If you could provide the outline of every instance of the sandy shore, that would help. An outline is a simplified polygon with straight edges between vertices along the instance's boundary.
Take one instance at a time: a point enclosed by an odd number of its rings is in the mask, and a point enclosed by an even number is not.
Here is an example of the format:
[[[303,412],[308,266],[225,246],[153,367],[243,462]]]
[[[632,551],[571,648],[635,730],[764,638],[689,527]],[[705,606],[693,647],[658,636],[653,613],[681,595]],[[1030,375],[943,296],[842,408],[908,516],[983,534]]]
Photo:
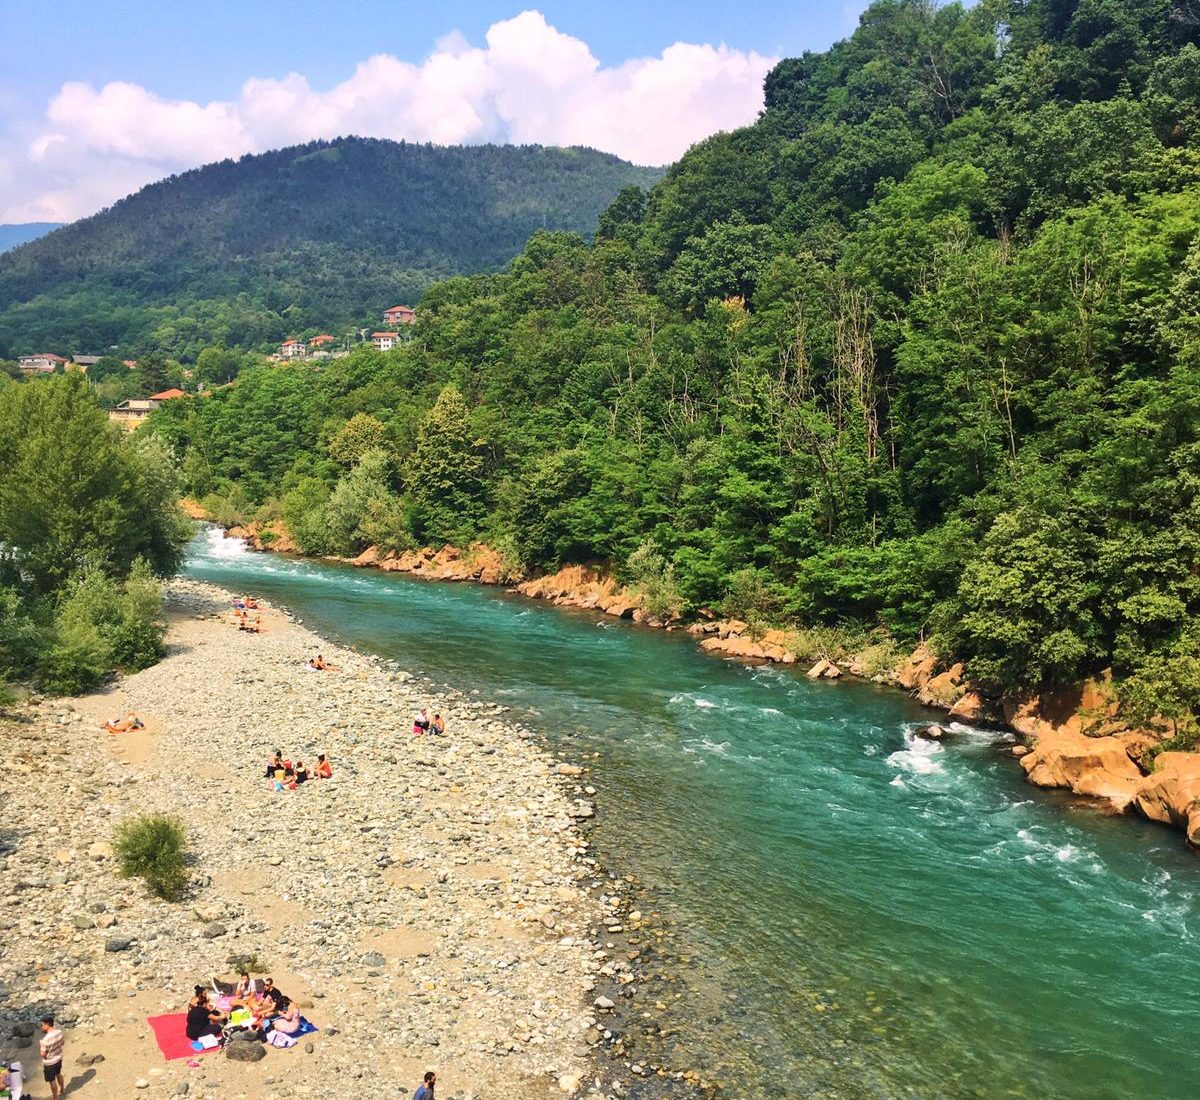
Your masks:
[[[345,1092],[353,1096],[415,1088],[424,1069],[437,1069],[439,1097],[605,1095],[587,1057],[598,1023],[593,1002],[606,959],[591,935],[603,912],[583,885],[595,869],[575,822],[591,812],[577,768],[551,758],[493,705],[457,694],[438,697],[387,664],[331,645],[277,611],[264,612],[265,635],[240,634],[231,624],[226,593],[194,582],[177,580],[169,589],[169,655],[159,664],[84,699],[42,701],[1,732],[5,785],[0,832],[0,1057],[23,1059],[35,1098],[47,1097],[30,1033],[39,1013],[49,1008],[68,1023],[65,1071],[72,1092],[102,1100],[145,1094],[272,1098]],[[194,983],[235,973],[229,959],[251,954],[320,1029],[310,1041],[247,1065],[209,1054],[195,1064],[164,1060],[145,1021],[148,1015],[183,1010]],[[194,866],[190,898],[174,906],[149,897],[140,883],[117,878],[108,845],[118,821],[149,810],[174,812],[186,824]],[[275,746],[310,764],[325,751],[335,779],[278,793],[262,775]],[[411,717],[419,705],[446,715],[446,738],[413,738]],[[147,730],[113,737],[99,728],[103,720],[131,709],[144,717]],[[303,661],[318,650],[342,668],[338,673],[306,673]]]

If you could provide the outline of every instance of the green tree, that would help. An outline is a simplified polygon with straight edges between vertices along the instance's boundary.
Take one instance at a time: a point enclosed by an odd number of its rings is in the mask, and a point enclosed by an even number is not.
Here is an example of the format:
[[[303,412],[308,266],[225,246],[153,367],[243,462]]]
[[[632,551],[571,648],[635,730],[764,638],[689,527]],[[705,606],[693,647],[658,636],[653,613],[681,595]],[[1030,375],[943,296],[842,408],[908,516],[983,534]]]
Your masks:
[[[244,355],[233,349],[222,347],[211,346],[203,349],[197,356],[194,377],[197,382],[213,386],[222,385],[232,381],[237,377],[243,368],[245,360]]]
[[[451,384],[441,390],[433,407],[421,424],[417,444],[406,469],[406,483],[414,505],[418,536],[423,539],[446,543],[465,543],[477,534],[486,507],[485,494],[483,447],[472,431],[470,411],[458,387]]]
[[[171,462],[159,445],[129,441],[110,425],[78,374],[0,390],[0,465],[6,472],[0,480],[0,568],[28,579],[35,592],[51,593],[87,560],[100,560],[119,577],[126,573],[136,558],[145,557],[156,571],[167,574],[176,568],[188,530],[175,502],[176,488]]]
[[[368,450],[386,451],[388,444],[387,429],[377,418],[367,413],[360,412],[351,417],[330,441],[328,449],[331,458],[342,466],[351,467],[357,464]]]

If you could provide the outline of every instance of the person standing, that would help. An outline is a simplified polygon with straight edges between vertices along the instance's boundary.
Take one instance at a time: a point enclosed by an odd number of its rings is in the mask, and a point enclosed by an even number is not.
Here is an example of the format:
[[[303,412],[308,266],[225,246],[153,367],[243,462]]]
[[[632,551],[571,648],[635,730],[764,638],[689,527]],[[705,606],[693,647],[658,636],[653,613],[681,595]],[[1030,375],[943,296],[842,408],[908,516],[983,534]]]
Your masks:
[[[39,1049],[43,1064],[44,1079],[50,1086],[52,1100],[60,1100],[64,1092],[62,1069],[65,1041],[65,1037],[62,1031],[55,1027],[53,1016],[47,1015],[40,1018],[43,1035],[39,1043]]]
[[[416,1091],[413,1096],[413,1100],[435,1100],[434,1093],[436,1078],[434,1071],[429,1071],[424,1074],[423,1084]]]

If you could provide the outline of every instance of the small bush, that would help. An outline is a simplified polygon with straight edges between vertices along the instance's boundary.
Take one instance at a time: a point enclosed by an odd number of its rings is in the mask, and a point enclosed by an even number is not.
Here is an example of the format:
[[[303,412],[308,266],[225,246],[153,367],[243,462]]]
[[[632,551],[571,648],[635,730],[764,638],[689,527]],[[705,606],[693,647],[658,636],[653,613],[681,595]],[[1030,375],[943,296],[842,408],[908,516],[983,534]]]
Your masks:
[[[154,895],[169,901],[178,900],[184,894],[188,878],[184,855],[186,839],[183,825],[177,818],[159,814],[151,814],[127,820],[118,826],[114,840],[114,848],[122,877],[141,877]]]
[[[779,611],[780,603],[769,576],[764,570],[747,567],[730,574],[722,610],[728,618],[745,620],[752,639],[757,640],[769,625],[772,619]]]
[[[664,621],[679,617],[684,607],[684,600],[675,577],[674,567],[655,546],[651,541],[645,541],[630,556],[626,566],[632,590],[641,597],[645,609],[653,619]]]

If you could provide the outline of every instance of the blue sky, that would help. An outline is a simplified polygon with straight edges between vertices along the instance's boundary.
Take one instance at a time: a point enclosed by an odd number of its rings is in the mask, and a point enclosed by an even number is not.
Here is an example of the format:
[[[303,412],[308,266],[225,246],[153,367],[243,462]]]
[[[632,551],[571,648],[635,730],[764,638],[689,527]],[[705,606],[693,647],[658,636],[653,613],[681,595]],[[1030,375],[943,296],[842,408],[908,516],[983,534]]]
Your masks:
[[[645,163],[670,160],[704,134],[753,120],[762,75],[777,58],[824,47],[851,32],[865,3],[773,3],[762,0],[671,0],[633,5],[563,0],[523,4],[452,0],[431,6],[372,0],[339,4],[311,0],[210,0],[193,3],[0,0],[0,40],[8,46],[0,73],[0,220],[58,219],[83,215],[156,177],[212,159],[347,131],[442,142],[505,140],[592,144]],[[614,123],[621,116],[639,123],[629,132]]]

